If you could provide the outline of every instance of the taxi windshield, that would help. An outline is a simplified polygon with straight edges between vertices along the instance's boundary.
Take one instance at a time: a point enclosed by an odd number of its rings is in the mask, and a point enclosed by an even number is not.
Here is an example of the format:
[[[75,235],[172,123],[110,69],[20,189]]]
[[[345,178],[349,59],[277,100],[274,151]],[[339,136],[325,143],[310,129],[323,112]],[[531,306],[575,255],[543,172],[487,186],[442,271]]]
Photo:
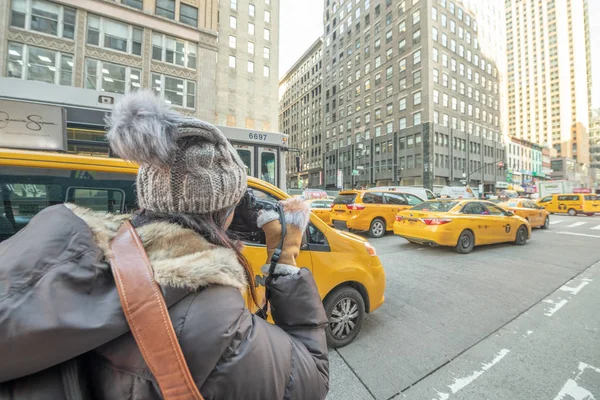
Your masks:
[[[508,204],[508,206],[513,207],[517,207],[518,205],[518,201],[509,201]]]
[[[449,211],[455,207],[459,203],[456,201],[426,201],[415,206],[410,210],[415,210],[435,212],[445,212]]]

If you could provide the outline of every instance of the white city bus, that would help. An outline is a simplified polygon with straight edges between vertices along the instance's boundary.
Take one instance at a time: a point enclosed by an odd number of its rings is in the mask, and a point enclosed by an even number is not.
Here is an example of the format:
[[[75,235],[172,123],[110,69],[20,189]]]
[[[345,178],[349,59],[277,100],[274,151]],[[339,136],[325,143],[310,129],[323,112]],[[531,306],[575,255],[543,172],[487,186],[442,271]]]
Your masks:
[[[0,100],[24,102],[13,108],[24,115],[35,113],[37,104],[58,106],[66,115],[67,146],[65,150],[80,154],[109,156],[110,152],[104,138],[105,130],[104,117],[118,98],[123,95],[86,89],[0,77]],[[286,191],[285,154],[288,144],[288,135],[281,133],[256,131],[258,130],[218,126],[236,149],[247,167],[248,174],[273,184]]]

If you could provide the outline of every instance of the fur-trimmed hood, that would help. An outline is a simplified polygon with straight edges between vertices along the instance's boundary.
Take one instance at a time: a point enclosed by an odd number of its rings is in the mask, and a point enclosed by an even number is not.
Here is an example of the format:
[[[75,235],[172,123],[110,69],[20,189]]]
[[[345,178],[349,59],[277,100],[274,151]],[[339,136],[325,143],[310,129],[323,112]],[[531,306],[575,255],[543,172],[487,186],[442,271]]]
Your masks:
[[[202,237],[193,231],[172,223],[164,222],[153,222],[136,229],[148,256],[153,269],[156,282],[161,286],[187,289],[191,291],[213,284],[236,287],[243,295],[248,287],[244,268],[239,262],[233,250],[211,244]],[[110,242],[116,235],[123,221],[131,219],[131,215],[125,214],[113,214],[97,212],[71,204],[65,204],[72,212],[84,221],[90,228],[96,243],[108,258],[110,251]]]

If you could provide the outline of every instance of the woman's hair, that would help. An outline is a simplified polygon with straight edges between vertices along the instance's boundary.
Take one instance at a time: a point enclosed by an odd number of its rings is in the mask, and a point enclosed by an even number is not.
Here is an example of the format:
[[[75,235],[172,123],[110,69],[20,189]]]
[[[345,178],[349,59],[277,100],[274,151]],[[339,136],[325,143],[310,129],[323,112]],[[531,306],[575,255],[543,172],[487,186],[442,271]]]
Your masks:
[[[135,212],[132,222],[133,226],[137,228],[150,223],[162,221],[176,224],[185,228],[191,229],[203,237],[210,243],[214,245],[228,248],[234,251],[239,262],[244,268],[250,294],[255,305],[259,307],[256,295],[256,291],[252,268],[248,261],[242,253],[243,246],[242,242],[236,239],[224,229],[225,224],[227,219],[233,211],[233,209],[224,209],[210,213],[200,214],[184,214],[180,213],[168,214],[142,209]]]

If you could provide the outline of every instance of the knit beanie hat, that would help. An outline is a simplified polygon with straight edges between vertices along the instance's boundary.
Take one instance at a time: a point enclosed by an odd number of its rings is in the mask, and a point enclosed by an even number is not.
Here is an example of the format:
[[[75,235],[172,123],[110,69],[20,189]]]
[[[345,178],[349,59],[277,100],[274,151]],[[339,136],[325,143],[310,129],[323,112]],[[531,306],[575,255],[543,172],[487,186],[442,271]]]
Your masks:
[[[107,137],[111,147],[121,158],[138,163],[139,167],[136,183],[139,207],[157,212],[170,213],[201,214],[234,207],[245,194],[247,186],[247,179],[245,167],[236,151],[221,132],[213,125],[197,119],[183,116],[170,109],[164,101],[160,100],[150,91],[136,91],[121,98],[115,105],[111,115],[106,120],[109,130]]]

